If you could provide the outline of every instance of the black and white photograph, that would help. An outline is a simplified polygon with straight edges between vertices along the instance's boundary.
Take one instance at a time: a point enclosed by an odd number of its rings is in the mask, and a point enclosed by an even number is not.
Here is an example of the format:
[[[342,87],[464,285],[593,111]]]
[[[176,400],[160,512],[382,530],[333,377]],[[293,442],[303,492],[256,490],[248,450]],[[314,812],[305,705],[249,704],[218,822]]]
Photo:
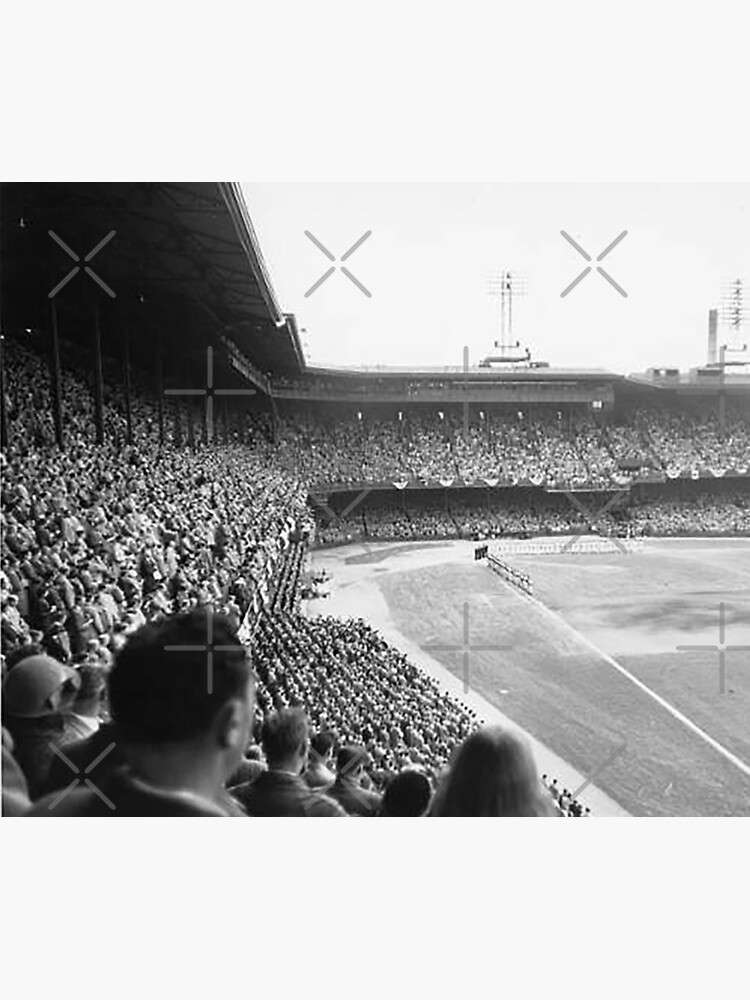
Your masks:
[[[39,3],[4,7],[0,176],[0,933],[3,986],[17,1000],[105,991],[112,998],[262,996],[262,1000],[407,997],[727,998],[746,996],[744,904],[750,890],[743,851],[750,819],[750,145],[747,122],[747,34],[739,5],[481,3],[275,4]]]
[[[33,816],[603,817],[747,815],[750,808],[750,605],[746,599],[750,550],[749,187],[449,185],[284,185],[167,182],[127,184],[3,184],[3,552],[2,579],[4,813]],[[555,232],[546,219],[564,213],[576,221]],[[694,240],[682,242],[688,201]],[[688,286],[680,296],[662,294],[677,279]],[[659,206],[659,225],[646,221],[650,203]]]

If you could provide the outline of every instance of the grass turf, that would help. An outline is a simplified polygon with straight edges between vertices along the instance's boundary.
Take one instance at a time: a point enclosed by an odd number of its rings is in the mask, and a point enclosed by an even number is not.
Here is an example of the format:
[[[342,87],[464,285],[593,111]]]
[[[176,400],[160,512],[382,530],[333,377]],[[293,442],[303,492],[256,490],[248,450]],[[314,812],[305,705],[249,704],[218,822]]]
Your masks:
[[[485,565],[450,562],[438,566],[385,574],[376,578],[397,627],[459,677],[464,673],[463,649],[451,651],[440,647],[464,647],[464,603],[468,608],[469,647],[512,647],[469,650],[469,681],[474,689],[566,760],[634,815],[750,815],[750,779],[619,672],[608,661],[538,607],[508,589]],[[539,600],[744,761],[750,763],[750,651],[727,651],[723,693],[720,688],[717,650],[679,651],[677,645],[718,645],[719,605],[723,603],[727,645],[750,645],[750,543],[740,542],[650,542],[645,551],[632,556],[612,555],[524,556],[511,560],[532,576]]]

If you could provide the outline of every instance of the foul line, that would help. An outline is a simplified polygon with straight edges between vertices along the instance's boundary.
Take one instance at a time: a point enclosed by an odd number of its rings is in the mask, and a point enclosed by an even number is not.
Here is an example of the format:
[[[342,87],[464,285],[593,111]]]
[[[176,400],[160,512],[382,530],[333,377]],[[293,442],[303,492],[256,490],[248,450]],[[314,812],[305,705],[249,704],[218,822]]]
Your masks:
[[[666,710],[675,718],[725,758],[745,775],[750,778],[750,766],[702,729],[682,712],[649,687],[611,656],[600,649],[590,640],[562,618],[558,613],[549,608],[536,597],[522,593],[498,576],[508,589],[522,599],[530,601],[559,624],[565,628]]]

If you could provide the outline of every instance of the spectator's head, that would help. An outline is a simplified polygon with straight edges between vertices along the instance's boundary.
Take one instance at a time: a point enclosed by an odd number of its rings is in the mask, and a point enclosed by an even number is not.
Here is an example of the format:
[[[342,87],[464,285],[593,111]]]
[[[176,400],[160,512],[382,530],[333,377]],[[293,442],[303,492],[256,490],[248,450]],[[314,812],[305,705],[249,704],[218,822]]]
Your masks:
[[[326,731],[316,733],[311,739],[310,744],[310,761],[311,765],[319,765],[326,766],[331,763],[335,742],[335,738],[332,732]]]
[[[286,708],[270,713],[264,720],[262,731],[262,746],[270,769],[289,771],[297,775],[303,770],[307,762],[309,742],[309,724],[305,712],[298,708]]]
[[[35,719],[57,714],[66,710],[74,700],[80,683],[77,671],[61,664],[45,654],[33,654],[22,659],[9,670],[3,684],[3,707],[5,715],[18,719]]]
[[[555,814],[543,791],[530,749],[520,738],[498,726],[486,726],[469,735],[458,749],[436,795],[432,813],[438,816],[544,816]]]
[[[357,744],[350,744],[340,748],[337,757],[337,777],[341,780],[350,781],[358,781],[369,762],[369,756],[365,747]]]
[[[97,716],[101,708],[106,690],[106,672],[102,667],[91,664],[85,663],[79,667],[77,671],[80,682],[80,686],[71,709],[76,714],[87,716]]]
[[[128,746],[128,755],[151,770],[164,760],[166,766],[204,775],[203,784],[222,783],[235,769],[249,741],[255,702],[255,679],[247,652],[228,622],[220,616],[194,611],[144,625],[132,634],[118,652],[109,679],[110,710],[120,736]]]
[[[399,773],[388,785],[383,796],[382,809],[382,815],[392,817],[411,817],[424,816],[428,810],[432,793],[429,781],[425,774],[414,769],[407,768]]]

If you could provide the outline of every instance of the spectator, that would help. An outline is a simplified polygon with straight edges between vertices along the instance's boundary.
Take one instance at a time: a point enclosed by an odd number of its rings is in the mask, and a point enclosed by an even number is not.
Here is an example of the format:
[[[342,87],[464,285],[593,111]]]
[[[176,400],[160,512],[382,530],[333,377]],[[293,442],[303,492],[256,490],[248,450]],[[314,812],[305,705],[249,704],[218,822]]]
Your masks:
[[[269,769],[253,781],[233,788],[232,793],[251,816],[346,816],[345,812],[337,803],[320,792],[311,790],[300,775],[307,763],[309,739],[309,724],[305,713],[299,709],[286,709],[270,714],[263,722],[262,743]]]
[[[304,773],[304,778],[311,789],[326,789],[334,783],[336,777],[330,769],[335,745],[335,736],[329,732],[318,732],[311,739],[307,767]]]
[[[105,385],[105,443],[94,443],[94,400],[88,376],[63,342],[62,402],[67,450],[54,447],[52,391],[47,362],[6,336],[8,447],[2,455],[0,618],[6,669],[44,651],[65,664],[106,667],[135,629],[194,607],[216,607],[253,645],[259,673],[257,720],[288,708],[302,708],[316,731],[335,730],[347,744],[362,744],[368,756],[360,780],[380,789],[404,767],[425,767],[437,774],[478,723],[475,715],[449,697],[364,621],[308,620],[297,614],[305,545],[297,544],[318,518],[317,541],[520,536],[588,531],[590,527],[561,493],[548,492],[546,485],[614,489],[653,472],[661,482],[632,490],[598,518],[599,529],[615,534],[750,533],[750,500],[745,477],[750,463],[750,423],[744,410],[728,398],[724,428],[706,407],[684,403],[680,409],[624,406],[597,420],[588,408],[486,406],[464,424],[461,406],[443,404],[439,411],[421,394],[451,387],[450,377],[403,381],[415,404],[393,412],[380,408],[279,406],[280,420],[273,434],[268,413],[236,414],[229,445],[198,436],[186,403],[165,397],[158,404],[133,372],[132,410],[134,445],[125,440],[124,399],[114,383]],[[374,491],[339,522],[307,502],[311,486],[371,482],[415,484],[451,484],[451,490]],[[125,762],[125,741],[110,727],[88,739],[66,744],[66,752],[86,765],[117,742],[97,766],[96,775],[119,771]],[[264,766],[245,754],[227,782],[247,784]],[[554,796],[570,816],[587,814],[562,788]],[[70,769],[54,754],[48,782],[65,781]],[[329,779],[328,764],[312,761],[304,776]],[[329,502],[334,513],[351,507],[349,496],[333,493]],[[349,379],[347,393],[364,393],[362,381]],[[41,751],[73,733],[54,732]],[[45,727],[38,721],[11,723],[15,729]],[[159,439],[160,408],[165,418],[163,440]],[[307,375],[295,388],[310,391]],[[484,487],[456,489],[458,481]],[[721,479],[724,469],[740,474]]]
[[[37,654],[22,659],[8,672],[3,685],[3,702],[4,722],[14,742],[14,755],[25,776],[32,799],[41,793],[56,749],[74,737],[68,721],[68,712],[76,695],[80,682],[76,671],[59,663],[47,655]]]
[[[429,780],[424,773],[412,768],[405,768],[388,783],[382,800],[381,815],[388,817],[419,817],[427,814],[432,796],[432,791]]]
[[[262,749],[256,745],[251,745],[246,751],[245,755],[235,771],[227,782],[227,787],[230,791],[240,785],[253,781],[268,769],[263,759]]]
[[[3,726],[2,731],[2,813],[3,817],[25,815],[31,807],[27,783],[22,770],[13,756],[13,741],[9,732]]]
[[[363,786],[365,769],[369,762],[369,756],[365,747],[360,745],[347,745],[340,748],[337,757],[337,771],[335,783],[328,789],[328,794],[337,801],[350,816],[374,816],[378,814],[381,804],[381,796]]]
[[[170,815],[215,816],[238,814],[225,791],[225,782],[235,770],[249,739],[253,719],[255,682],[246,651],[224,617],[194,611],[144,626],[132,635],[117,655],[109,683],[111,712],[127,763],[105,774],[96,792],[79,786],[54,805],[48,798],[37,803],[31,815],[101,816]],[[205,650],[209,634],[214,645],[209,679]]]
[[[442,692],[436,682],[385,641],[379,633],[362,619],[342,621],[332,617],[307,618],[300,615],[262,614],[256,633],[256,662],[261,681],[257,692],[260,711],[269,712],[293,705],[303,706],[317,730],[332,730],[344,734],[345,741],[364,744],[373,760],[367,771],[380,782],[406,765],[423,764],[439,770],[447,763],[452,748],[476,726],[476,717],[471,711]]]
[[[61,747],[62,755],[54,754],[42,791],[43,795],[61,791],[73,780],[74,775],[85,772],[88,777],[99,785],[104,781],[105,775],[126,764],[124,741],[118,735],[117,728],[111,721],[103,724],[92,735],[67,742]]]
[[[434,800],[431,815],[436,816],[513,816],[540,817],[557,815],[553,802],[542,786],[530,749],[518,737],[498,726],[485,726],[476,731],[461,744],[448,771],[443,777]]]
[[[85,739],[97,732],[101,724],[101,716],[106,688],[106,673],[101,667],[85,663],[79,667],[77,672],[80,680],[80,685],[69,711],[67,721],[71,739]]]

